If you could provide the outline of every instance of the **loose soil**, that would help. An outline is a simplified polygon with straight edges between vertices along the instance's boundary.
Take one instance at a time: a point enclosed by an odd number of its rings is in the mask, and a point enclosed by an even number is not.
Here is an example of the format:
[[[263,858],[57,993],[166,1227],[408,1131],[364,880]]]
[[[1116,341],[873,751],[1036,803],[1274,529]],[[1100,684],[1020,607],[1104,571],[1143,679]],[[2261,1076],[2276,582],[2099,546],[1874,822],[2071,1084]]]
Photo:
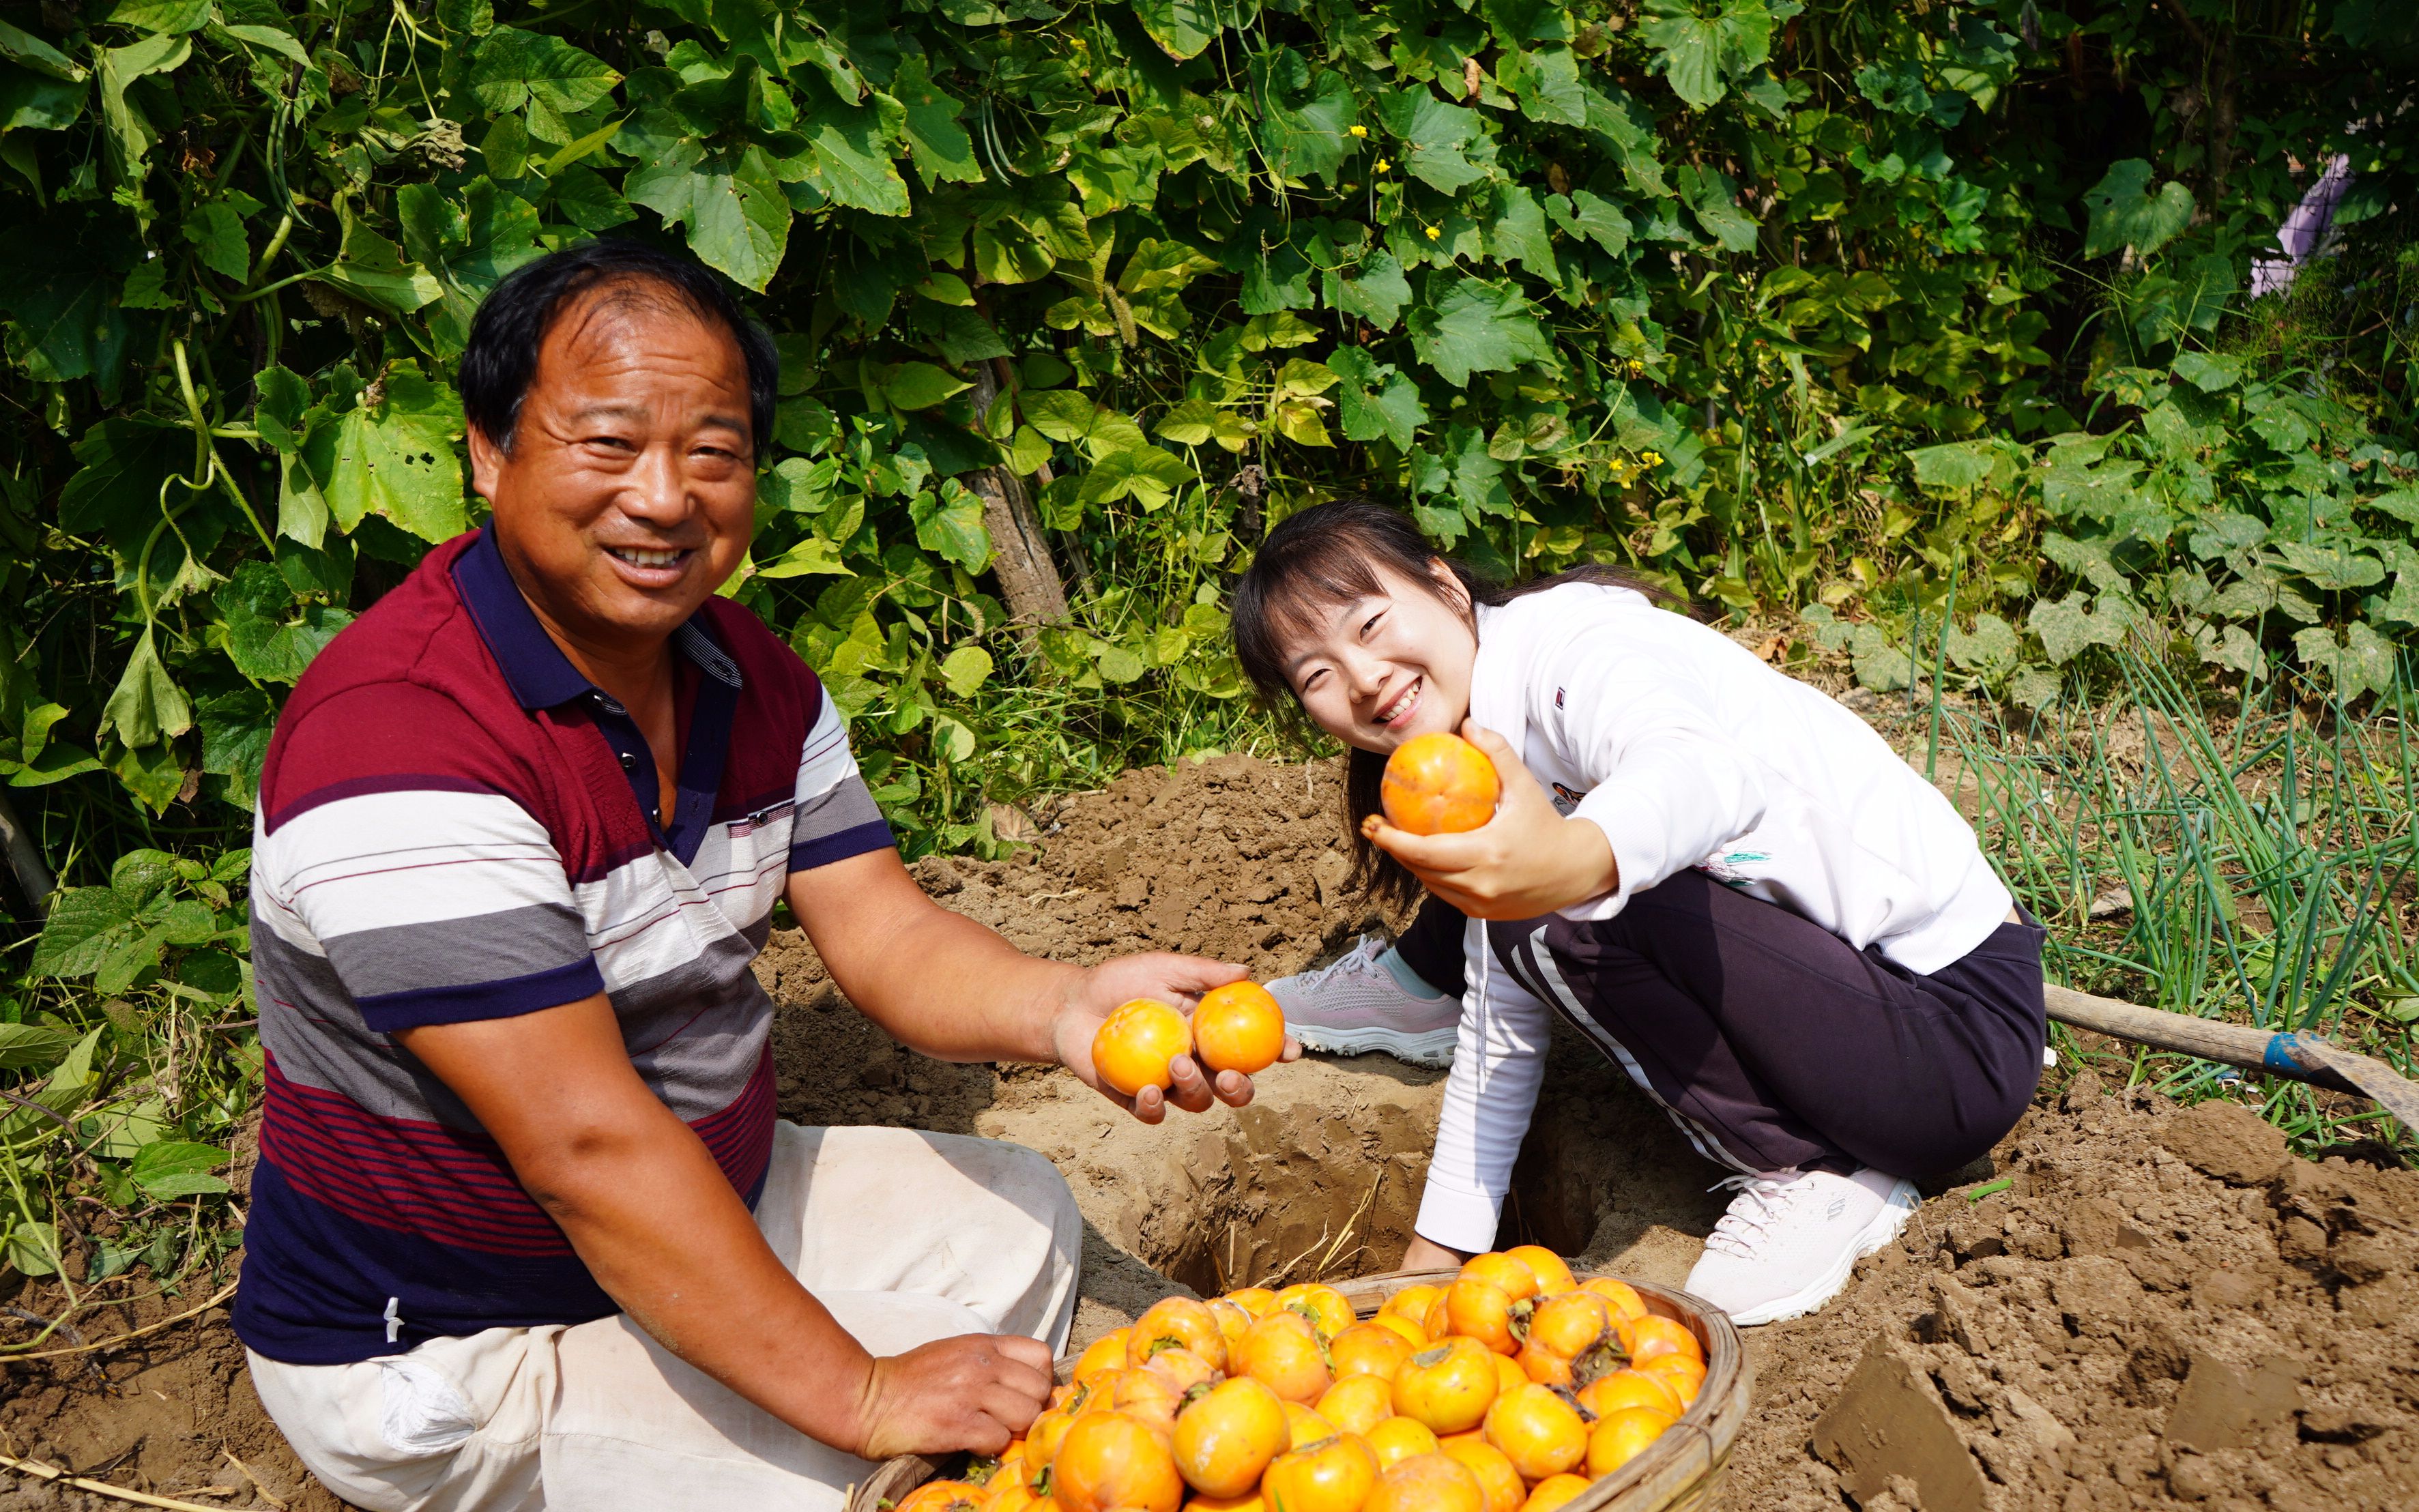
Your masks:
[[[1735,1449],[1725,1505],[1796,1512],[1860,1505],[1870,1512],[2103,1512],[2136,1507],[2406,1508],[2419,1504],[2419,1178],[2362,1149],[2306,1163],[2246,1111],[2108,1092],[2088,1071],[2041,1103],[1987,1161],[1940,1178],[1902,1242],[1861,1265],[1849,1292],[1817,1318],[1749,1331],[1758,1402]],[[799,931],[777,932],[758,968],[781,1009],[774,1035],[781,1115],[805,1122],[891,1123],[1010,1139],[1046,1153],[1069,1179],[1086,1220],[1078,1345],[1172,1291],[1374,1272],[1391,1267],[1410,1237],[1442,1077],[1380,1057],[1315,1057],[1264,1073],[1254,1105],[1145,1127],[1115,1112],[1063,1071],[938,1062],[901,1048],[848,1007]],[[1039,811],[1040,845],[1006,862],[928,859],[915,869],[927,891],[1034,952],[1085,963],[1140,949],[1180,949],[1244,963],[1262,980],[1330,958],[1379,918],[1348,891],[1336,769],[1229,758],[1129,776]],[[302,1472],[259,1408],[222,1311],[98,1358],[13,1367],[0,1386],[0,1448],[120,1484],[225,1506],[340,1507]],[[1707,1166],[1613,1068],[1558,1035],[1548,1087],[1517,1174],[1502,1242],[1534,1239],[1599,1268],[1677,1284],[1723,1204]],[[0,1478],[0,1510],[121,1504]],[[175,1310],[151,1303],[85,1327],[97,1338]],[[57,1300],[27,1287],[14,1304],[39,1312]]]

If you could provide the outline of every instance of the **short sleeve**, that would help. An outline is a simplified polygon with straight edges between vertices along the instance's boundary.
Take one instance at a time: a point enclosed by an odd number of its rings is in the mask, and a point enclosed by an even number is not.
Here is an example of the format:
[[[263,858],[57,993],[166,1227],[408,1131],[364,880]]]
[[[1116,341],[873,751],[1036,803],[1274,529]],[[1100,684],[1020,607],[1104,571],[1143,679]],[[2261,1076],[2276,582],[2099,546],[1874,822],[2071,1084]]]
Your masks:
[[[815,712],[801,752],[795,785],[795,816],[789,866],[792,872],[801,872],[896,844],[895,838],[870,793],[850,748],[846,730],[831,699],[817,683],[810,706]]]
[[[443,696],[410,686],[387,686],[352,691],[316,706],[281,739],[254,855],[254,929],[270,929],[285,947],[325,959],[372,1030],[383,1033],[426,1025],[513,1016],[578,1000],[605,990],[562,856],[505,764],[468,714]]]

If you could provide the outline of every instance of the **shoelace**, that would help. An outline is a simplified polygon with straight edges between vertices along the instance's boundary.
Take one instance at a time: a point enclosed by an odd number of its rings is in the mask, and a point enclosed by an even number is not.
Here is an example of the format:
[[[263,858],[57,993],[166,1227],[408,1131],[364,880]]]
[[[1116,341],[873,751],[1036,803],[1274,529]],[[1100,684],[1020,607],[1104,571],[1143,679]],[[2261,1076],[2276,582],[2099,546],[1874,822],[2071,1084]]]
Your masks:
[[[1326,985],[1333,976],[1365,976],[1381,969],[1378,960],[1388,947],[1380,935],[1371,934],[1364,936],[1352,949],[1327,965],[1305,974],[1302,980],[1302,988],[1313,989]]]
[[[1800,1173],[1794,1171],[1782,1173],[1736,1175],[1716,1182],[1707,1191],[1733,1190],[1748,1201],[1734,1201],[1705,1240],[1705,1248],[1747,1259],[1756,1258],[1756,1242],[1769,1234],[1771,1224],[1778,1220],[1789,1205],[1792,1186],[1800,1179]]]

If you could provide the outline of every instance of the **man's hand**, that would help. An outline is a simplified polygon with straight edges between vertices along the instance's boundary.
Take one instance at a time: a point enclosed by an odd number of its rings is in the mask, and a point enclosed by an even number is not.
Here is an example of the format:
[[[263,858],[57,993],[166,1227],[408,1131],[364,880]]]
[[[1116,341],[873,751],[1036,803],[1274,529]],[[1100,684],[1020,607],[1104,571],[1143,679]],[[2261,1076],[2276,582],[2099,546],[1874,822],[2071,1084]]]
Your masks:
[[[1240,965],[1184,955],[1152,952],[1118,958],[1071,977],[1050,1026],[1055,1057],[1086,1083],[1148,1124],[1162,1121],[1168,1101],[1191,1113],[1206,1112],[1215,1100],[1239,1107],[1250,1103],[1255,1090],[1250,1077],[1232,1071],[1218,1072],[1213,1085],[1191,1056],[1178,1056],[1171,1064],[1174,1085],[1165,1092],[1149,1086],[1129,1100],[1102,1085],[1092,1063],[1091,1043],[1100,1025],[1117,1006],[1136,998],[1155,998],[1189,1012],[1203,992],[1248,976]],[[1299,1058],[1302,1047],[1288,1036],[1281,1058],[1287,1061]]]
[[[1397,1268],[1405,1272],[1435,1270],[1458,1270],[1471,1257],[1467,1254],[1414,1234]]]
[[[1026,1428],[1045,1405],[1053,1383],[1051,1352],[1045,1344],[1026,1336],[970,1335],[938,1340],[900,1355],[875,1358],[857,1405],[860,1434],[853,1452],[875,1461],[904,1454],[941,1454],[962,1449],[994,1455]]]
[[[1452,834],[1414,835],[1374,814],[1364,821],[1363,835],[1413,872],[1431,893],[1470,917],[1487,919],[1529,919],[1608,892],[1619,885],[1617,864],[1603,830],[1590,820],[1562,817],[1507,742],[1495,733],[1466,721],[1461,734],[1487,755],[1497,771],[1503,794],[1494,817],[1479,829]]]

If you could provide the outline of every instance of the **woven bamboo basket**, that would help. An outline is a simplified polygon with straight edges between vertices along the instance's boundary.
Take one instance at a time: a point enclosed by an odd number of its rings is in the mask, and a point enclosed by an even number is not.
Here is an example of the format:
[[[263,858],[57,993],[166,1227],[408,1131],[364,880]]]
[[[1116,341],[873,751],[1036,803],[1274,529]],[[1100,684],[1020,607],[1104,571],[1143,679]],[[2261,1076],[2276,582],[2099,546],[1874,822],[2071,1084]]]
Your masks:
[[[1625,1277],[1652,1311],[1687,1326],[1703,1349],[1708,1372],[1699,1396],[1679,1420],[1641,1455],[1565,1504],[1565,1512],[1707,1512],[1718,1504],[1732,1447],[1747,1413],[1753,1378],[1737,1332],[1726,1316],[1683,1291]],[[853,1490],[846,1512],[883,1512],[926,1481],[963,1465],[963,1456],[938,1458],[907,1455],[886,1462]],[[1444,1285],[1456,1272],[1394,1272],[1333,1284],[1364,1318],[1371,1315],[1393,1294],[1414,1284]],[[1062,1381],[1072,1366],[1072,1359],[1062,1359],[1058,1366]]]

